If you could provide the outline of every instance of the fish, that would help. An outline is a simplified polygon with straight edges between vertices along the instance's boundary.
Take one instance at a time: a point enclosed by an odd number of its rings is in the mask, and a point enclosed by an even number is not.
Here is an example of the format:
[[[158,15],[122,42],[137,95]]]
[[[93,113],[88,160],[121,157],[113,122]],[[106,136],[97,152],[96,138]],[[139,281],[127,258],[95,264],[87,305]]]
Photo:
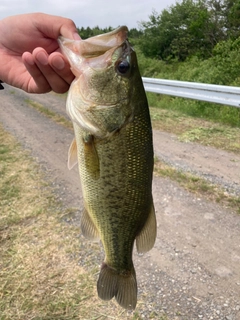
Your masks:
[[[132,256],[135,242],[138,253],[144,253],[150,250],[154,245],[157,231],[152,192],[153,164],[153,150],[152,131],[148,103],[138,66],[136,54],[127,38],[128,30],[126,26],[122,26],[108,33],[83,40],[70,40],[62,37],[58,39],[61,50],[68,60],[75,78],[72,83],[69,90],[66,105],[66,110],[73,124],[75,137],[69,149],[68,158],[68,169],[72,168],[78,163],[84,206],[81,218],[81,227],[82,233],[88,240],[101,240],[105,253],[105,258],[102,264],[97,283],[98,296],[103,300],[110,300],[115,297],[118,304],[125,309],[132,310],[136,308],[137,300],[137,282]]]

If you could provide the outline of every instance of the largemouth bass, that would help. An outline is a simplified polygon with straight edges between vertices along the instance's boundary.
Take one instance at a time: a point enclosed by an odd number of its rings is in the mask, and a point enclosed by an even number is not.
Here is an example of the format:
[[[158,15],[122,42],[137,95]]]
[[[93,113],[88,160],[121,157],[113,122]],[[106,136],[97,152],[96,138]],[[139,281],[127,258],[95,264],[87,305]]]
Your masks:
[[[101,239],[105,252],[105,259],[102,265],[97,285],[98,296],[104,300],[109,300],[115,297],[120,306],[127,309],[135,309],[137,301],[137,286],[136,275],[132,259],[132,253],[135,239],[138,253],[148,252],[153,246],[156,236],[156,221],[152,195],[153,150],[151,125],[148,104],[138,67],[136,55],[127,39],[127,27],[121,27],[112,32],[87,39],[76,41],[60,38],[59,42],[62,52],[69,60],[72,71],[76,77],[72,83],[67,97],[67,112],[73,122],[75,138],[70,147],[69,152],[68,165],[70,169],[78,162],[84,202],[84,208],[81,220],[81,226],[84,237],[91,239]]]

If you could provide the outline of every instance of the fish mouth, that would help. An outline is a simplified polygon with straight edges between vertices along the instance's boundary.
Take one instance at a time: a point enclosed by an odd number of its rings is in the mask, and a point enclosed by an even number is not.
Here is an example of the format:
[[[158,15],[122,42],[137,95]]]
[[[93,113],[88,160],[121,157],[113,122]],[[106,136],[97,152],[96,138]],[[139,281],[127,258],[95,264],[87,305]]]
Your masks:
[[[128,41],[128,40],[123,41],[120,45],[107,50],[103,53],[100,55],[92,55],[85,59],[85,63],[92,69],[95,70],[105,69],[109,67],[120,59],[121,60],[128,60],[130,64],[131,62],[131,51],[132,49]]]
[[[80,40],[76,41],[62,38],[59,39],[59,45],[63,53],[68,59],[70,63],[72,72],[76,77],[71,86],[70,92],[67,102],[67,112],[71,119],[82,128],[97,137],[102,138],[110,135],[131,120],[132,114],[131,110],[121,111],[122,105],[128,106],[130,91],[128,84],[121,77],[126,78],[131,72],[132,49],[127,39],[128,28],[124,26],[109,33],[101,35],[85,40]],[[95,121],[93,118],[94,113],[104,115],[104,120]],[[129,72],[121,74],[122,68],[125,68],[125,61]],[[113,86],[112,88],[111,81],[114,77]],[[113,90],[113,93],[109,94],[109,89]],[[120,86],[122,91],[119,95]],[[103,113],[106,108],[107,112]]]
[[[130,54],[130,46],[127,39],[128,32],[128,28],[126,26],[122,26],[114,30],[105,34],[95,36],[85,40],[72,40],[61,37],[58,38],[58,42],[62,52],[68,59],[70,63],[72,71],[76,76],[78,76],[83,66],[89,65],[90,68],[97,69],[105,68],[111,65],[112,61],[122,57],[121,55],[126,56]]]
[[[76,56],[81,57],[81,59],[85,58],[90,58],[99,56],[110,50],[119,46],[125,41],[127,40],[128,30],[127,26],[122,26],[108,33],[99,35],[83,40],[73,40],[67,39],[61,36],[58,39],[59,46],[64,55],[66,55],[70,61],[70,63],[79,62],[79,59],[76,59]]]
[[[80,54],[84,57],[87,58],[99,56],[112,49],[118,47],[124,43],[127,39],[128,29],[126,26],[122,26],[118,28],[117,29],[105,34],[99,35],[96,36],[82,41],[81,45],[81,49],[79,53]]]

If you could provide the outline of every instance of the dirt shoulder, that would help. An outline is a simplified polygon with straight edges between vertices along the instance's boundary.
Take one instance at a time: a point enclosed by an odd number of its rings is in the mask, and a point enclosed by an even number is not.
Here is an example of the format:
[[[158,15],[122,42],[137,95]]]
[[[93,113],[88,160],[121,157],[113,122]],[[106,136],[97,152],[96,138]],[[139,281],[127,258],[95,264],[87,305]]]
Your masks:
[[[143,256],[134,255],[139,291],[139,301],[137,309],[143,318],[149,319],[151,314],[154,319],[160,319],[161,315],[166,314],[169,319],[219,319],[236,320],[240,319],[240,216],[231,211],[205,199],[196,196],[183,189],[176,183],[167,179],[155,177],[153,183],[153,193],[157,216],[158,226],[158,237],[153,250]],[[6,129],[16,136],[25,148],[29,149],[34,157],[41,165],[56,188],[56,192],[63,202],[64,206],[81,208],[82,199],[78,173],[76,168],[71,171],[67,171],[67,151],[73,137],[73,132],[55,123],[28,106],[25,99],[35,100],[59,113],[65,114],[65,101],[54,94],[50,94],[34,96],[6,86],[5,90],[1,91],[0,121]],[[175,136],[164,132],[154,131],[154,147],[156,156],[168,163],[182,170],[193,172],[222,185],[230,192],[239,193],[240,187],[240,156],[235,154],[196,144],[179,142]],[[93,263],[101,260],[100,255]]]
[[[176,136],[171,134],[157,131],[154,131],[154,137],[155,155],[160,159],[178,169],[184,171],[191,172],[206,179],[212,183],[217,184],[226,189],[229,193],[240,194],[240,155],[228,152],[214,148],[189,142],[187,143],[179,141]]]

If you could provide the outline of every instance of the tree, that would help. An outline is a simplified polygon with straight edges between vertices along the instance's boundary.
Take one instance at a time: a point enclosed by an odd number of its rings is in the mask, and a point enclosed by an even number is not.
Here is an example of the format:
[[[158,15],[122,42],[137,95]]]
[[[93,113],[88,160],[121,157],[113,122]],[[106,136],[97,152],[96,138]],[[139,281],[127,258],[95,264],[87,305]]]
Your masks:
[[[227,31],[227,33],[230,38],[235,40],[236,39],[240,36],[240,1],[238,0],[225,0],[224,3],[224,14],[226,18],[225,21],[225,27]]]
[[[151,20],[147,22],[141,22],[140,27],[143,32],[143,37],[140,45],[141,49],[146,56],[159,58],[165,60],[172,59],[176,59],[179,61],[183,61],[188,57],[192,55],[197,55],[203,58],[210,57],[212,50],[218,41],[223,40],[225,36],[224,29],[224,22],[222,18],[222,1],[212,0],[208,1],[204,0],[184,0],[181,3],[177,3],[164,10],[159,15],[155,10],[149,18]]]

